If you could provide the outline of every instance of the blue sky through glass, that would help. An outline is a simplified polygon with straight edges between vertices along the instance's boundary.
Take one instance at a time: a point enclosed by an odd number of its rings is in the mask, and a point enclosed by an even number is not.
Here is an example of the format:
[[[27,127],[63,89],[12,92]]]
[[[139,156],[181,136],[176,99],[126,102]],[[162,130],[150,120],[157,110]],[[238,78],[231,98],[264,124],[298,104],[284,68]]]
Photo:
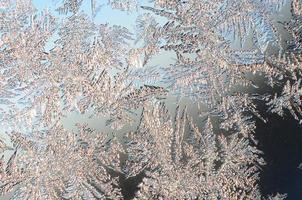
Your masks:
[[[135,21],[140,12],[125,12],[114,9],[113,9],[108,5],[106,1],[103,2],[101,8],[97,14],[94,18],[95,23],[101,23],[99,24],[109,23],[113,25],[118,25],[123,26],[127,28],[132,32],[134,32],[134,29]],[[35,5],[38,10],[48,9],[52,11],[56,10],[54,9],[63,1],[54,0],[56,1],[50,0],[33,0],[34,5]],[[91,10],[91,1],[89,0],[84,0],[81,9],[82,10],[90,16],[92,17]],[[57,13],[56,17],[59,17],[59,14]],[[55,13],[57,12],[52,12]]]

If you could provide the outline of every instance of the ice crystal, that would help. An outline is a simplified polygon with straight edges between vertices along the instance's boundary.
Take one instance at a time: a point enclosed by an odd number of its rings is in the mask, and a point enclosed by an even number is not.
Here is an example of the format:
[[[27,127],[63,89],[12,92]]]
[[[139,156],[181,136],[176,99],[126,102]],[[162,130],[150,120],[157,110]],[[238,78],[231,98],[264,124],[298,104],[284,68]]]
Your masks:
[[[280,10],[285,1],[216,1],[212,2],[204,1],[154,1],[155,8],[142,6],[142,8],[164,18],[168,21],[162,25],[154,21],[150,15],[143,15],[139,20],[139,25],[145,44],[145,54],[151,55],[159,51],[159,48],[175,52],[177,56],[177,62],[169,67],[164,69],[167,73],[166,78],[166,82],[172,85],[180,94],[192,97],[211,98],[206,101],[211,104],[225,96],[235,87],[239,85],[247,86],[253,83],[245,77],[245,73],[252,72],[272,73],[270,69],[257,64],[264,64],[266,51],[269,45],[274,46],[280,46],[280,40],[273,19],[273,14]],[[249,49],[243,46],[251,39],[255,45]],[[239,45],[234,45],[238,41],[239,39]]]
[[[113,140],[108,140],[105,134],[96,134],[84,126],[80,127],[78,133],[71,133],[64,130],[62,126],[58,125],[49,130],[45,133],[36,133],[34,138],[27,138],[18,133],[12,134],[12,139],[15,149],[7,163],[1,168],[1,184],[0,189],[2,195],[9,192],[13,192],[12,199],[51,199],[55,198],[74,199],[103,199],[107,198],[116,199],[120,199],[121,195],[116,186],[117,184],[116,179],[110,176],[107,168],[119,169],[119,154],[120,146]]]
[[[39,118],[49,125],[66,113],[76,109],[82,113],[93,107],[95,114],[108,115],[121,121],[128,118],[129,110],[136,108],[151,96],[166,93],[162,88],[154,88],[142,85],[138,88],[134,86],[129,77],[134,72],[129,68],[128,49],[127,41],[132,37],[125,27],[114,26],[110,27],[106,24],[97,26],[83,13],[78,13],[70,17],[56,28],[56,21],[48,14],[38,19],[33,9],[30,13],[19,11],[23,18],[17,17],[9,12],[3,12],[3,28],[1,57],[3,57],[1,64],[3,71],[3,87],[9,87],[16,91],[18,100],[24,106],[11,109],[13,113],[5,114],[4,120],[9,121],[13,118],[24,119],[24,117]],[[45,51],[46,42],[56,30],[58,37],[55,41],[51,50]],[[18,21],[19,26],[14,27],[13,21]],[[33,110],[33,116],[27,116]],[[14,13],[16,8],[12,7]]]
[[[137,0],[90,0],[91,10],[94,16],[102,5],[101,3],[103,3],[107,2],[112,8],[117,9],[124,11],[133,11],[137,9],[138,4]],[[59,3],[60,3],[57,9],[58,12],[62,14],[68,14],[69,12],[73,13],[77,13],[80,9],[81,6],[85,0],[60,0]]]
[[[301,95],[302,97],[301,90],[301,79],[297,80],[292,86],[289,80],[287,82],[283,89],[282,93],[279,97],[277,96],[269,102],[268,101],[268,105],[270,105],[270,108],[271,112],[276,113],[282,116],[284,115],[284,109],[288,109],[293,117],[298,120],[302,117],[301,116],[297,116],[302,113],[301,108]]]
[[[200,131],[194,123],[188,119],[186,112],[178,110],[176,116],[173,120],[167,115],[167,111],[163,105],[158,105],[154,108],[143,112],[139,127],[137,131],[129,136],[131,139],[128,145],[129,160],[127,169],[129,176],[133,176],[145,170],[146,176],[140,186],[135,199],[238,199],[242,198],[247,199],[259,199],[260,195],[256,184],[258,168],[254,165],[257,163],[263,164],[262,159],[258,157],[259,151],[250,145],[248,140],[238,134],[227,137],[222,135],[217,136],[213,133],[211,121],[209,118],[205,124],[204,130]]]
[[[6,131],[5,138],[0,137],[0,196],[9,195],[11,199],[123,199],[122,187],[116,174],[124,174],[127,178],[143,176],[133,199],[265,199],[259,189],[259,171],[264,164],[261,151],[257,149],[257,140],[253,137],[256,127],[255,118],[265,121],[257,110],[256,101],[265,102],[270,112],[284,116],[286,109],[297,120],[301,121],[301,95],[302,6],[300,0],[189,0],[154,0],[145,5],[143,1],[131,0],[60,0],[55,3],[56,13],[46,10],[38,12],[30,0],[1,0],[0,5],[0,121]],[[140,11],[136,23],[136,36],[124,27],[110,24],[98,24],[93,20],[104,2],[113,8],[128,12]],[[85,115],[105,117],[113,135],[93,130],[85,125],[78,125],[75,131],[66,130],[60,121],[73,112]],[[197,112],[205,122],[191,118],[190,113],[181,107],[181,97],[186,97],[199,105]],[[175,55],[175,61],[166,66],[151,66],[153,59],[164,51]],[[160,100],[171,96],[180,98],[174,117]],[[275,18],[286,5],[291,5],[292,15],[288,21],[279,21]],[[138,127],[119,142],[117,134],[125,125]],[[255,81],[256,76],[262,76],[271,93],[265,94],[259,92],[262,86]],[[90,3],[93,17],[83,11],[83,2]],[[282,199],[287,196],[278,194],[267,199]],[[284,40],[281,31],[285,31],[289,38]],[[142,113],[137,126],[136,122],[138,112]],[[126,157],[125,163],[120,156]]]

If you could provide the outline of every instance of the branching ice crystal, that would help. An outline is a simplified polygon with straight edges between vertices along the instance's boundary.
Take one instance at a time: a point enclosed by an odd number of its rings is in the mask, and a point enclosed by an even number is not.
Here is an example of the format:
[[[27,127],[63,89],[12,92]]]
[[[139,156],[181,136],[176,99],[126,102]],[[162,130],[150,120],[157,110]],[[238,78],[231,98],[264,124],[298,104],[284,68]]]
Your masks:
[[[146,177],[140,185],[140,189],[137,194],[136,199],[241,199],[260,199],[260,194],[256,185],[258,168],[254,165],[263,164],[263,160],[257,156],[260,152],[249,144],[248,140],[238,134],[227,137],[222,135],[217,136],[213,133],[210,119],[205,123],[204,130],[200,131],[192,121],[188,119],[186,112],[177,111],[174,121],[167,115],[167,111],[163,105],[157,105],[154,109],[144,111],[137,131],[129,136],[131,139],[128,145],[129,162],[127,169],[129,176],[133,176],[146,169]]]
[[[174,1],[155,1],[155,8],[151,7],[141,7],[167,19],[166,24],[162,25],[155,23],[152,17],[142,16],[139,22],[140,30],[144,31],[146,47],[145,52],[158,52],[158,48],[176,52],[178,58],[176,63],[168,68],[163,68],[167,73],[166,77],[168,83],[173,85],[180,94],[192,97],[209,98],[207,103],[212,104],[220,100],[222,96],[226,96],[235,87],[239,85],[252,85],[251,81],[244,76],[248,72],[260,72],[271,74],[270,69],[257,64],[264,64],[266,51],[269,45],[280,46],[280,40],[271,16],[276,12],[280,10],[285,1]],[[247,40],[252,40],[255,45],[247,49],[243,46],[250,41]],[[239,45],[235,45],[239,39]]]
[[[97,26],[91,22],[85,14],[77,13],[58,25],[57,33],[59,38],[53,43],[54,47],[48,51],[44,50],[46,43],[56,29],[56,22],[49,14],[38,19],[33,9],[28,13],[22,10],[18,11],[12,5],[13,12],[20,12],[23,18],[17,17],[9,12],[3,12],[3,28],[1,57],[3,57],[1,64],[4,78],[2,83],[6,83],[3,87],[9,84],[15,93],[19,103],[23,105],[22,108],[12,105],[12,113],[5,114],[3,120],[8,121],[22,119],[29,117],[42,119],[47,126],[59,119],[66,113],[76,109],[82,113],[92,107],[96,114],[109,116],[120,121],[120,125],[129,118],[129,109],[135,109],[151,96],[166,93],[162,88],[143,86],[138,88],[132,84],[131,75],[134,71],[129,68],[128,49],[127,40],[132,38],[126,28],[116,26],[110,27],[106,24]],[[30,111],[34,111],[33,116],[27,116]],[[18,22],[19,26],[11,27],[14,23]]]
[[[116,140],[108,140],[105,134],[96,134],[85,126],[79,127],[79,133],[71,133],[64,130],[62,126],[57,125],[45,133],[36,133],[34,138],[27,138],[18,133],[13,134],[12,139],[15,149],[7,163],[1,166],[1,194],[13,191],[13,199],[57,199],[61,198],[68,199],[103,199],[107,198],[116,199],[121,199],[120,191],[116,188],[117,183],[115,179],[110,176],[106,168],[112,168],[118,170],[119,166],[119,154],[120,148]]]
[[[301,121],[301,95],[302,6],[300,0],[189,0],[154,0],[145,5],[143,1],[131,0],[89,0],[93,18],[105,2],[114,9],[130,12],[141,11],[136,23],[136,36],[124,27],[107,24],[97,24],[81,8],[85,0],[61,0],[56,2],[56,14],[48,10],[38,12],[30,0],[1,0],[0,5],[0,120],[7,134],[0,138],[0,199],[7,194],[12,199],[123,199],[122,187],[115,174],[124,174],[127,178],[143,176],[133,199],[265,199],[259,188],[259,171],[264,164],[261,151],[256,148],[257,141],[254,137],[255,117],[265,120],[258,112],[255,101],[265,101],[269,111],[284,116],[284,109],[288,110],[295,119]],[[60,120],[72,112],[97,116],[105,116],[114,134],[100,133],[84,125],[78,125],[76,131],[66,131]],[[188,97],[204,107],[197,112],[206,119],[203,124],[192,118],[189,113],[178,105],[174,119],[160,99],[169,96]],[[152,59],[164,51],[175,55],[175,62],[167,66],[152,67]],[[133,125],[138,112],[142,113],[135,131],[125,135],[124,140],[118,141],[116,132],[126,125]],[[257,89],[263,87],[255,82],[255,76],[264,77],[273,94],[260,94]],[[292,10],[291,19],[285,22],[276,21],[275,17],[288,4]],[[267,199],[284,199],[287,195],[268,196]],[[284,39],[279,30],[285,31],[290,39]],[[150,78],[158,80],[155,85],[148,84]],[[282,91],[274,90],[281,85]],[[134,47],[130,45],[132,41],[136,42]],[[122,162],[121,154],[127,161]]]
[[[138,0],[89,0],[91,5],[92,13],[94,14],[94,16],[99,9],[101,5],[102,7],[101,3],[105,3],[107,2],[112,8],[117,9],[124,11],[132,11],[137,9],[138,4]],[[61,3],[57,10],[58,11],[62,14],[66,14],[70,12],[73,13],[77,13],[85,0],[60,0],[59,2]]]

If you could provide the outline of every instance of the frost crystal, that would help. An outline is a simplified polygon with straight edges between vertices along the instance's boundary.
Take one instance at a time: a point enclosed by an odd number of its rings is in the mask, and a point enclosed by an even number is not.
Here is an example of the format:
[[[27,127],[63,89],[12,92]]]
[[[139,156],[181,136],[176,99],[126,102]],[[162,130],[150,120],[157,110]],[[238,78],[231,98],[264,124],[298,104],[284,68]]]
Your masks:
[[[178,111],[174,120],[170,119],[164,106],[160,104],[153,109],[144,111],[142,116],[138,130],[129,136],[131,138],[128,147],[129,160],[127,169],[129,176],[133,176],[145,169],[146,175],[139,187],[140,189],[136,195],[136,199],[236,199],[244,198],[249,199],[260,199],[260,195],[256,184],[258,168],[253,166],[257,164],[263,164],[262,159],[258,157],[259,151],[250,145],[248,140],[236,134],[227,138],[223,135],[217,136],[213,133],[211,121],[209,118],[205,124],[204,130],[200,131],[192,121],[188,119],[186,111],[182,112]]]
[[[50,199],[54,198],[75,199],[103,199],[107,198],[116,199],[122,198],[120,192],[116,187],[117,183],[115,179],[110,176],[106,168],[119,168],[119,148],[118,143],[111,141],[107,141],[105,134],[96,134],[86,127],[80,127],[78,133],[72,133],[65,131],[59,124],[45,133],[36,133],[34,138],[28,139],[18,133],[14,133],[12,137],[15,150],[6,164],[1,170],[1,194],[13,191],[12,199]]]
[[[268,111],[284,116],[287,110],[298,121],[302,121],[301,99],[302,33],[302,0],[153,0],[148,2],[133,0],[56,0],[54,12],[48,10],[38,11],[31,0],[1,0],[0,5],[0,121],[5,133],[0,138],[0,198],[27,199],[125,199],[125,190],[120,182],[122,175],[129,179],[142,177],[133,199],[265,199],[259,188],[259,171],[265,163],[254,136],[256,127],[255,118],[266,121],[257,109],[256,102],[265,102]],[[123,26],[95,23],[94,18],[105,3],[112,8],[122,11],[139,13],[136,22],[136,35]],[[61,120],[76,112],[80,116],[100,117],[107,124],[102,131],[92,130],[86,125],[77,124],[76,130],[66,130]],[[164,66],[153,66],[152,62],[164,52],[170,54],[174,61]],[[289,20],[280,21],[277,17],[286,6],[291,6],[292,15]],[[183,105],[197,103],[197,117],[193,117]],[[174,97],[178,99],[176,111],[167,104],[162,103]],[[81,8],[86,3],[90,3],[92,16]],[[286,195],[277,194],[266,199],[285,199]],[[259,85],[258,77],[266,80]],[[262,88],[268,88],[269,92],[264,94]],[[104,131],[110,127],[111,134]],[[280,33],[285,32],[288,38]]]

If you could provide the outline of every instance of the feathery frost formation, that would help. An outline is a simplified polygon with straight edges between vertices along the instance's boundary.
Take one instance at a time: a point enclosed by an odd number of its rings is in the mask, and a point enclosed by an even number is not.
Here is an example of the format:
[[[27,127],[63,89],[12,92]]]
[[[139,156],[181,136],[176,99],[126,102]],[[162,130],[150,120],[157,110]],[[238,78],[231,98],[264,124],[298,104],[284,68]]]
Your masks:
[[[247,199],[260,199],[260,194],[256,184],[258,178],[256,174],[258,170],[257,166],[263,164],[263,160],[258,156],[261,152],[250,145],[247,139],[238,134],[227,137],[220,135],[218,136],[213,133],[212,126],[210,119],[207,120],[202,131],[189,119],[185,110],[181,112],[178,108],[175,118],[172,121],[163,105],[157,105],[155,108],[146,110],[143,112],[138,130],[129,136],[128,150],[129,160],[126,169],[130,169],[128,173],[131,177],[144,170],[147,175],[139,186],[139,190],[135,199],[239,199],[243,197]]]
[[[266,123],[257,109],[256,102],[265,102],[268,111],[283,116],[288,113],[298,121],[302,121],[301,99],[302,93],[301,78],[302,54],[302,0],[154,0],[147,3],[136,0],[61,0],[56,3],[56,11],[45,10],[38,12],[31,0],[1,0],[0,5],[0,118],[5,134],[0,139],[0,198],[21,199],[126,199],[118,173],[130,178],[143,177],[133,194],[133,199],[263,199],[277,200],[287,198],[282,194],[273,194],[267,197],[262,195],[259,186],[259,172],[265,163],[254,136],[256,117]],[[108,24],[96,24],[93,19],[105,3],[115,9],[127,12],[139,12],[135,35],[124,27]],[[77,124],[77,130],[66,130],[61,121],[73,112],[104,118],[111,129],[111,134],[91,129],[86,124]],[[150,62],[164,51],[176,56],[174,62],[167,66],[153,67]],[[198,105],[199,120],[193,118],[187,110],[181,106],[183,96]],[[171,112],[163,102],[171,96],[180,98],[178,107]],[[277,21],[276,16],[287,6],[291,7],[291,18],[286,21]],[[91,4],[91,13],[85,13],[80,7],[85,3]],[[264,95],[260,90],[266,86],[272,92]],[[136,126],[134,131],[124,130],[125,126]],[[260,84],[255,81],[260,76],[266,80]],[[150,86],[148,79],[154,78],[157,82]],[[288,38],[280,33],[284,31]],[[118,132],[124,133],[121,138]]]

